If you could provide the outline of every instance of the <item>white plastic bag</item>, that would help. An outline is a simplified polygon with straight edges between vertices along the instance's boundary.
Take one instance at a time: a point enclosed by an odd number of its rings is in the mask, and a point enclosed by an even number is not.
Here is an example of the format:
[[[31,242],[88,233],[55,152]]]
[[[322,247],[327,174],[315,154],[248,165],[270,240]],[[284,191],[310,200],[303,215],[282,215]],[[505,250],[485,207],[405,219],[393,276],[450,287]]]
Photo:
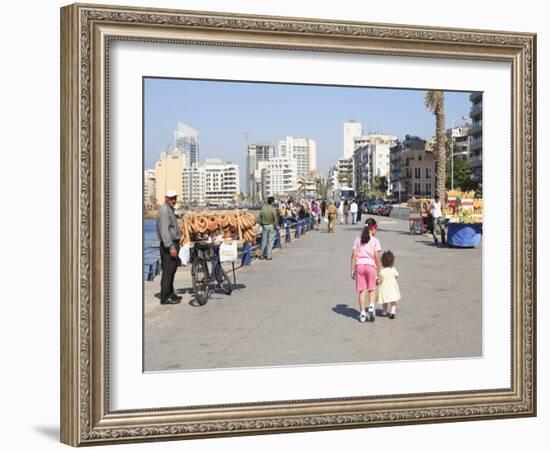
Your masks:
[[[185,266],[189,263],[190,257],[190,248],[189,243],[185,243],[182,247],[181,245],[178,255],[182,265]]]
[[[329,221],[329,219],[325,217],[323,220],[324,220],[324,223],[328,223]]]
[[[233,240],[230,244],[222,243],[219,250],[220,262],[234,262],[238,260],[237,242]]]

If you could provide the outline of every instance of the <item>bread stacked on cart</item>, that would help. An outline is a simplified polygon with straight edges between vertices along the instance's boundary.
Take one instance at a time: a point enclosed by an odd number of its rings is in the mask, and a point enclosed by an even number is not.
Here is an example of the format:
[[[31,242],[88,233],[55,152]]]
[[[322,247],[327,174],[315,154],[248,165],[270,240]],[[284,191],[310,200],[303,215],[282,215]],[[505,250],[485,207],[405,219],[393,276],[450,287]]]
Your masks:
[[[255,230],[256,220],[254,215],[247,211],[219,210],[217,211],[211,211],[189,212],[182,217],[180,224],[180,228],[182,235],[181,244],[192,242],[197,240],[215,236],[221,236],[225,239],[237,239],[254,245],[256,241],[256,232]]]

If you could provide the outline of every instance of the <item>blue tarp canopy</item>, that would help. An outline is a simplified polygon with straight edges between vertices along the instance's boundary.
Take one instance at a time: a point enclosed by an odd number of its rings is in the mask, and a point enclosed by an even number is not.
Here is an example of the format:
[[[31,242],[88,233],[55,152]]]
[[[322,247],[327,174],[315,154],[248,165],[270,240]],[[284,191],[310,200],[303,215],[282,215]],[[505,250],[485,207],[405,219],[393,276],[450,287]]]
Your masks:
[[[475,247],[479,245],[481,240],[482,224],[478,223],[467,224],[463,223],[448,223],[448,245],[458,247]]]

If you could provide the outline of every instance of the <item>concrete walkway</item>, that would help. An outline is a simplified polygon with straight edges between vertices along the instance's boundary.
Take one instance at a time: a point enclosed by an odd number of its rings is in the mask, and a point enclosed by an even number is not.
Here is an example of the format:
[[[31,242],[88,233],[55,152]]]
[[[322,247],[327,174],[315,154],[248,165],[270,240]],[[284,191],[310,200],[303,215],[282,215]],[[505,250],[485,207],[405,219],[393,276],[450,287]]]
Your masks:
[[[406,219],[375,217],[379,224],[378,236],[384,249],[390,249],[395,254],[402,296],[395,321],[378,316],[374,323],[359,323],[357,297],[350,275],[350,256],[354,239],[360,234],[361,226],[338,226],[335,234],[312,231],[275,253],[272,261],[254,261],[252,266],[237,271],[237,285],[232,295],[215,292],[204,307],[193,306],[189,268],[179,268],[175,283],[177,291],[185,297],[180,305],[160,306],[158,296],[160,279],[145,284],[144,362],[146,371],[165,370],[271,366],[458,357],[478,357],[482,355],[481,248],[469,249],[438,248],[432,245],[431,236],[410,236]]]

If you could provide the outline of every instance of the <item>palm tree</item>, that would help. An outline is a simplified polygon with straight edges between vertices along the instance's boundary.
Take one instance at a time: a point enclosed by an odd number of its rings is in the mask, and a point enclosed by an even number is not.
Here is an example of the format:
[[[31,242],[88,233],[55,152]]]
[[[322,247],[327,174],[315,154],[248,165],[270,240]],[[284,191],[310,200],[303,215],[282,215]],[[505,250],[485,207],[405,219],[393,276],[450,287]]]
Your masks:
[[[444,203],[445,196],[446,168],[446,147],[444,97],[444,93],[441,91],[428,90],[426,94],[425,99],[425,106],[435,115],[436,121],[436,138],[437,160],[437,192],[442,203]]]
[[[297,183],[298,187],[297,191],[299,195],[300,191],[301,192],[303,197],[305,197],[306,190],[307,186],[307,181],[305,177],[303,176],[302,176],[298,179]]]

